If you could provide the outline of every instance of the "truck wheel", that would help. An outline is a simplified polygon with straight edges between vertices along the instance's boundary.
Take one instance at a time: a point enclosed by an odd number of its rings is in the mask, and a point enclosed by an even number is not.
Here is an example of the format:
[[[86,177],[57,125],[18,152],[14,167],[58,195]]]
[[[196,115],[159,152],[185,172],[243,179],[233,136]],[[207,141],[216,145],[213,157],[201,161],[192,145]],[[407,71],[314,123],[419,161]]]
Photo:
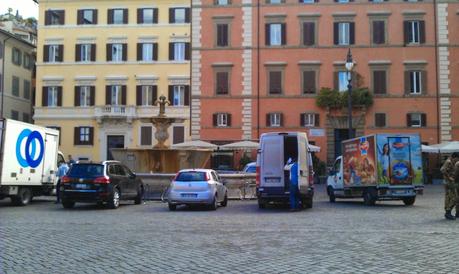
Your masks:
[[[364,204],[368,206],[374,206],[376,202],[376,198],[373,194],[371,190],[366,190],[365,192],[364,190],[363,196],[364,200]]]
[[[66,200],[62,201],[62,204],[65,209],[70,209],[74,207],[75,206],[75,202],[71,201],[64,201]]]
[[[258,205],[259,209],[265,209],[266,207],[266,202],[260,199],[258,201]]]
[[[23,206],[27,205],[31,202],[33,195],[31,189],[26,187],[22,187],[18,190],[18,194],[17,195],[12,197],[12,203],[17,206]]]
[[[168,206],[169,210],[171,211],[175,211],[176,209],[176,205],[174,204],[169,203]]]
[[[334,190],[332,186],[328,186],[327,189],[327,193],[329,197],[329,202],[331,203],[335,203],[336,199],[335,195],[334,194]]]
[[[405,198],[403,199],[403,203],[407,206],[412,206],[415,202],[416,197],[414,196],[415,197],[411,197]]]

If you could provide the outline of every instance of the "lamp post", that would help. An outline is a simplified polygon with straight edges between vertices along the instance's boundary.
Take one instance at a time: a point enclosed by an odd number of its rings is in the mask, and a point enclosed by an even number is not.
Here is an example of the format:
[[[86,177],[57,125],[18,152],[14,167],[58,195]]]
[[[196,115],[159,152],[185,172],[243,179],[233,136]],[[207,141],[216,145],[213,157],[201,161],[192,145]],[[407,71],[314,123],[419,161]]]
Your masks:
[[[354,138],[352,122],[352,73],[355,63],[354,65],[350,48],[349,49],[347,55],[345,66],[346,70],[347,70],[348,80],[348,121],[349,139]]]

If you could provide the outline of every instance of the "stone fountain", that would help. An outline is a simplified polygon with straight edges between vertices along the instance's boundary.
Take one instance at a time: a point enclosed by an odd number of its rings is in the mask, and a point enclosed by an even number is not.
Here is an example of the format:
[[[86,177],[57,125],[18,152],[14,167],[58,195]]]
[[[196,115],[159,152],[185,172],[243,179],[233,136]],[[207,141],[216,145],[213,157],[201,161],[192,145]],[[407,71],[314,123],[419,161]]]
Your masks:
[[[151,149],[134,148],[116,149],[112,149],[112,154],[116,160],[123,162],[130,168],[138,173],[176,173],[178,170],[186,168],[203,168],[209,162],[212,150],[208,149],[179,149],[171,148],[166,144],[169,137],[168,130],[172,123],[185,121],[185,119],[169,117],[166,116],[166,106],[171,104],[165,96],[160,96],[154,105],[159,105],[159,115],[146,120],[154,125],[156,130],[154,136],[157,142]]]

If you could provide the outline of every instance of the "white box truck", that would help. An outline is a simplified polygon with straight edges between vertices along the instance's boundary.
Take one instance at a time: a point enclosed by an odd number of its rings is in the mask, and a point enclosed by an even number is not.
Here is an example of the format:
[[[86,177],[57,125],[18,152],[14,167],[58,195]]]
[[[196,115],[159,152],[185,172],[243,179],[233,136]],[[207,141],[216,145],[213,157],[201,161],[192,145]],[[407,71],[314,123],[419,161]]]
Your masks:
[[[64,161],[63,155],[58,152],[59,136],[59,131],[52,129],[8,119],[0,119],[0,199],[10,197],[14,205],[26,205],[31,201],[34,196],[48,195],[52,195],[57,181],[56,175],[58,161]]]
[[[423,194],[423,177],[421,147],[421,140],[419,134],[375,134],[348,140],[342,142],[343,155],[338,157],[331,172],[327,179],[327,191],[330,202],[335,202],[335,198],[363,198],[366,205],[374,205],[377,200],[402,200],[405,205],[413,205],[417,194]]]
[[[289,171],[284,169],[290,158],[298,160],[298,171],[300,200],[303,208],[311,208],[313,204],[313,197],[314,193],[313,178],[312,161],[308,151],[308,141],[306,133],[300,132],[280,132],[276,133],[265,133],[261,135],[260,142],[260,147],[257,157],[256,177],[258,202],[259,208],[265,208],[268,203],[287,203],[289,200]]]

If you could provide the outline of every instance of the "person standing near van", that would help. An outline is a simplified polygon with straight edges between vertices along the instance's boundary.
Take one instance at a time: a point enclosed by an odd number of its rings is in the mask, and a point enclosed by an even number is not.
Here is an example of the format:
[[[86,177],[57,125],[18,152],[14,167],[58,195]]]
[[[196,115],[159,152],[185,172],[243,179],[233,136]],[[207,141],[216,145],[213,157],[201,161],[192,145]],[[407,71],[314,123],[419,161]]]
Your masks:
[[[458,192],[457,194],[458,188],[457,186],[459,183],[455,183],[456,179],[455,176],[455,165],[459,160],[459,153],[455,152],[446,160],[440,170],[444,176],[445,186],[445,218],[449,220],[455,220],[455,216],[451,214],[452,209],[456,206],[457,200]],[[459,214],[456,213],[455,215],[459,217]],[[456,208],[456,212],[458,211],[457,206]]]
[[[290,189],[290,209],[291,211],[295,211],[299,210],[299,201],[298,176],[298,163],[296,159],[294,159],[292,164],[290,168],[290,174],[289,178],[290,184],[289,191]]]
[[[61,162],[60,166],[59,164],[57,175],[58,179],[56,186],[56,204],[60,203],[60,192],[61,178],[65,176],[69,169],[69,167],[67,163],[65,162]]]

